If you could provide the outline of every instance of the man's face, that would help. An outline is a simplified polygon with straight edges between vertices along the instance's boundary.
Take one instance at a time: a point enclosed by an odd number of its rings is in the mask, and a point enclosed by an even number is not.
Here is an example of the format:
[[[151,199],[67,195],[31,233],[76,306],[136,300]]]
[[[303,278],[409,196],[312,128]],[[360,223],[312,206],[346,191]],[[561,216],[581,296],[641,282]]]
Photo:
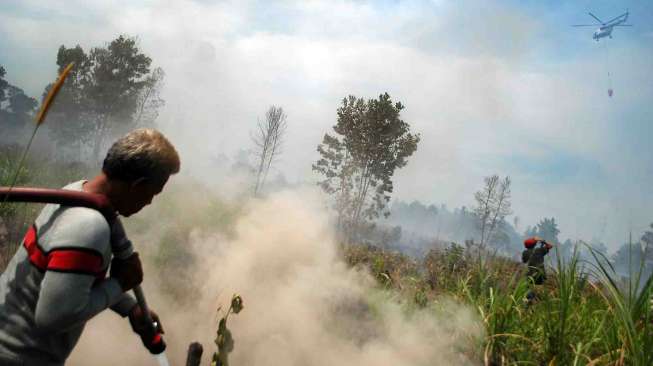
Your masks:
[[[161,182],[152,182],[145,180],[138,180],[128,185],[122,197],[121,203],[118,209],[119,214],[125,217],[127,217],[138,212],[143,208],[151,203],[154,197],[162,191],[167,181],[167,179]]]

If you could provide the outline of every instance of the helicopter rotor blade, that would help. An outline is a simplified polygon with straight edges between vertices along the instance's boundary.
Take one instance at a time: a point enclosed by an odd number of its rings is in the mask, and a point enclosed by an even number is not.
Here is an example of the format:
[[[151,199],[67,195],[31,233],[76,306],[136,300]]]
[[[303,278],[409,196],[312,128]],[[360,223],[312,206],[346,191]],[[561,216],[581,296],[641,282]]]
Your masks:
[[[635,25],[630,24],[619,24],[617,25],[613,25],[616,26],[622,26],[631,27]]]
[[[576,25],[570,25],[573,27],[593,27],[600,26],[600,24],[580,24]]]
[[[590,12],[588,12],[588,14],[598,21],[600,23],[603,25],[604,25],[606,24],[597,17]]]
[[[612,22],[620,19],[627,16],[628,15],[627,11],[626,13],[624,13],[612,19],[607,22],[608,24]]]

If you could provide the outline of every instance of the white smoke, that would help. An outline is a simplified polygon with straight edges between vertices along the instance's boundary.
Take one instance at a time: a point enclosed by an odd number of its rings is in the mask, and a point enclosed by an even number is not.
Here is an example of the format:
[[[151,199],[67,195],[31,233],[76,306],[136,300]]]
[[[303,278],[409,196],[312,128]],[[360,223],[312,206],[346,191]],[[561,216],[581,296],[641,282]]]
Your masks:
[[[482,327],[470,308],[441,298],[436,311],[432,308],[410,312],[393,297],[376,289],[373,279],[366,273],[348,267],[340,258],[317,194],[305,190],[280,192],[267,199],[251,202],[236,225],[232,240],[218,233],[194,230],[190,236],[189,244],[198,259],[189,278],[200,288],[185,307],[171,303],[150,280],[146,289],[153,309],[157,309],[166,329],[169,356],[173,365],[183,364],[188,344],[198,339],[204,346],[204,364],[208,364],[211,354],[216,348],[213,342],[217,328],[216,310],[220,305],[227,307],[233,293],[239,293],[244,299],[245,308],[240,314],[230,316],[228,325],[235,339],[235,347],[230,359],[232,365],[462,365],[473,364],[475,342],[482,334]],[[116,316],[107,312],[90,322],[68,365],[156,364],[130,330],[126,321],[118,321]]]

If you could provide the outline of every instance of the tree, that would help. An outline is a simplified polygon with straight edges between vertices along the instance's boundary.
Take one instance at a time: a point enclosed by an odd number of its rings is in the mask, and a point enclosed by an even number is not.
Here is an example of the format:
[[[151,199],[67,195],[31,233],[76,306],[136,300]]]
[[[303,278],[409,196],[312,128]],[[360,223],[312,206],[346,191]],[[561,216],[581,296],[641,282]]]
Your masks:
[[[476,207],[474,211],[477,218],[481,235],[480,246],[483,247],[490,241],[494,240],[496,235],[505,241],[505,234],[496,232],[497,229],[501,229],[504,225],[502,224],[506,216],[512,214],[511,207],[511,193],[510,188],[511,180],[507,175],[502,181],[497,174],[484,178],[485,184],[483,189],[475,193]]]
[[[642,235],[641,239],[644,249],[643,248],[644,253],[644,257],[648,260],[653,260],[653,231],[648,231],[648,230]],[[653,229],[653,223],[651,223],[649,228]]]
[[[159,109],[165,105],[165,101],[161,98],[161,90],[163,86],[163,80],[165,76],[165,73],[162,68],[155,68],[150,75],[146,77],[143,90],[139,96],[138,100],[136,116],[134,120],[134,124],[140,126],[149,126],[153,125],[159,114]]]
[[[58,74],[62,72],[67,65],[72,62],[74,66],[70,71],[63,86],[58,93],[56,102],[51,106],[48,118],[49,135],[56,144],[58,152],[63,155],[69,151],[74,154],[78,154],[86,141],[90,141],[92,126],[91,109],[85,87],[91,82],[91,61],[83,49],[78,45],[73,48],[66,48],[62,45],[58,48],[57,57]],[[48,85],[43,94],[44,99],[52,85]]]
[[[339,228],[349,241],[354,239],[357,233],[366,223],[377,218],[382,214],[387,217],[389,213],[386,208],[393,190],[392,178],[395,171],[406,165],[408,157],[414,153],[420,140],[419,134],[411,134],[409,124],[400,119],[400,113],[405,107],[399,102],[393,103],[388,93],[384,93],[377,99],[366,100],[352,96],[343,99],[341,107],[337,111],[337,123],[333,127],[335,135],[326,134],[317,149],[321,157],[313,166],[313,170],[325,177],[319,184],[325,192],[334,196]]]
[[[347,229],[351,224],[350,216],[353,211],[354,181],[354,174],[358,172],[355,165],[351,160],[351,156],[344,144],[338,138],[325,134],[322,144],[318,145],[318,151],[322,157],[313,165],[312,169],[324,175],[326,178],[318,183],[323,190],[328,194],[334,196],[334,202],[333,206],[336,211],[338,233],[346,234]]]
[[[538,236],[539,236],[548,242],[553,243],[559,243],[558,235],[560,231],[556,222],[555,223],[555,218],[551,217],[550,219],[544,218],[541,222],[537,224]]]
[[[557,250],[559,254],[562,258],[571,258],[574,252],[574,248],[575,246],[570,239],[567,239],[557,247]]]
[[[477,205],[474,210],[474,212],[478,220],[481,235],[480,246],[483,247],[485,243],[485,236],[487,228],[490,224],[489,220],[492,215],[492,208],[496,199],[496,192],[498,188],[499,180],[498,175],[492,175],[492,176],[484,178],[485,184],[482,190],[475,193],[475,198]]]
[[[642,249],[642,243],[636,243],[629,239],[629,242],[622,245],[612,256],[612,261],[619,272],[628,275],[632,275],[638,273],[642,265],[645,265],[646,252],[644,247]]]
[[[558,235],[560,232],[554,217],[542,219],[537,225],[531,228],[530,225],[527,229],[524,235],[528,237],[537,236],[551,243],[559,243]]]
[[[1,139],[12,141],[15,139],[17,133],[19,133],[29,125],[37,106],[37,101],[33,98],[26,95],[23,90],[11,84],[4,79],[7,71],[0,65],[0,131],[2,131]]]
[[[497,224],[497,230],[495,230],[491,237],[491,242],[493,247],[501,250],[506,253],[512,253],[511,246],[511,240],[508,228],[509,225],[504,219]]]
[[[511,205],[511,189],[510,191],[511,180],[507,175],[499,184],[499,188],[496,195],[492,209],[491,217],[488,234],[486,239],[490,241],[500,239],[500,241],[504,243],[509,242],[509,239],[506,234],[504,228],[507,224],[505,221],[505,217],[512,214]]]
[[[257,158],[257,164],[256,179],[254,191],[254,195],[257,195],[263,188],[266,179],[273,162],[281,152],[281,147],[283,140],[283,136],[287,127],[286,120],[287,117],[282,108],[273,105],[267,111],[265,117],[265,121],[258,121],[258,131],[252,138],[256,147],[255,153]]]
[[[6,96],[5,91],[9,84],[4,78],[6,74],[6,71],[3,66],[0,66],[0,106],[2,106],[2,103],[6,100]]]
[[[9,91],[9,103],[8,108],[16,117],[19,121],[24,122],[28,121],[31,117],[33,113],[37,106],[37,101],[33,98],[25,95],[23,90],[16,87],[10,86]]]
[[[72,61],[76,64],[59,94],[57,102],[52,109],[51,133],[54,140],[64,147],[82,147],[82,141],[87,141],[87,147],[92,149],[94,158],[98,159],[111,135],[120,134],[136,126],[152,122],[143,117],[156,118],[156,111],[163,103],[159,95],[159,89],[164,76],[162,70],[156,69],[150,74],[151,58],[140,52],[135,38],[120,36],[104,47],[95,47],[87,54],[79,45],[73,48],[60,47],[57,54],[57,63],[60,71]],[[52,85],[47,85],[46,93]]]
[[[513,219],[513,226],[515,230],[515,231],[519,231],[520,219],[520,217],[519,216],[515,216]]]

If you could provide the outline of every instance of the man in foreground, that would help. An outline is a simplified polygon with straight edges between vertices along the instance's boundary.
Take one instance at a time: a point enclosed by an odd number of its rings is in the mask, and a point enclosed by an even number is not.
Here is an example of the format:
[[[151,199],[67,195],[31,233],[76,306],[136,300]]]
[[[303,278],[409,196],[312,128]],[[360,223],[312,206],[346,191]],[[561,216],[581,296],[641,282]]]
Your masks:
[[[124,248],[126,239],[121,222],[117,219],[110,224],[100,212],[89,208],[63,206],[51,204],[45,206],[0,278],[0,365],[63,365],[77,342],[87,321],[108,307],[124,317],[128,316],[133,329],[140,335],[145,346],[149,348],[146,338],[149,327],[143,324],[144,317],[134,298],[125,293],[141,283],[143,275],[140,261],[137,252],[122,260],[113,255]],[[179,157],[174,147],[160,132],[150,129],[140,129],[131,132],[114,143],[105,158],[101,173],[89,181],[79,181],[64,188],[104,195],[118,215],[128,217],[150,204],[154,196],[162,191],[170,175],[177,173],[180,166]],[[110,264],[110,276],[105,277]]]

